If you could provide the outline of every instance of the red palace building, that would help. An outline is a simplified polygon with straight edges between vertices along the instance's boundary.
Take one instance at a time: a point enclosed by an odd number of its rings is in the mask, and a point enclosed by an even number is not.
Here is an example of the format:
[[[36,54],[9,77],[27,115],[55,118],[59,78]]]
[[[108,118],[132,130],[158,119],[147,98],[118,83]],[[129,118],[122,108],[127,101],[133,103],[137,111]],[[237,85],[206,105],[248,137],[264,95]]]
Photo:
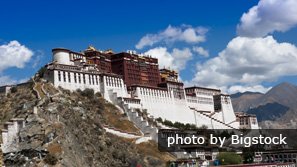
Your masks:
[[[136,54],[131,52],[127,53],[126,52],[122,52],[120,53],[114,54],[111,56],[112,68],[112,72],[119,75],[122,75],[125,83],[128,87],[135,84],[138,85],[150,86],[157,87],[160,82],[160,75],[158,65],[158,59],[145,56],[140,56]]]
[[[105,73],[111,73],[116,74],[122,76],[123,79],[129,90],[133,86],[137,85],[153,87],[166,88],[178,90],[181,91],[174,96],[184,99],[183,87],[183,83],[178,82],[178,73],[172,70],[164,69],[159,69],[158,62],[158,58],[153,58],[149,56],[143,56],[136,53],[132,51],[125,52],[115,53],[111,50],[104,51],[100,51],[91,46],[89,46],[83,53],[86,58],[87,64],[96,66],[96,68]]]

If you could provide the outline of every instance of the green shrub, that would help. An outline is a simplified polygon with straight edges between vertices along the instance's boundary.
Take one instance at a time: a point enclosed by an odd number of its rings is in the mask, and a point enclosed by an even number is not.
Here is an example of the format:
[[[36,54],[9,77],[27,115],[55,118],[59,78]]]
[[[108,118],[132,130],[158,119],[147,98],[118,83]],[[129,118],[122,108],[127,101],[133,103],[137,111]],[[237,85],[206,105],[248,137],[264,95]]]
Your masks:
[[[169,126],[174,127],[174,124],[170,121],[165,119],[163,123],[165,123],[163,124]]]
[[[225,165],[240,164],[242,163],[242,159],[241,156],[238,155],[233,152],[222,152],[218,155],[217,159],[220,161],[221,165]]]
[[[15,85],[14,87],[12,87],[10,91],[12,92],[10,93],[15,93],[19,90],[18,89]]]
[[[95,90],[91,89],[88,88],[80,92],[81,95],[87,97],[91,99],[94,98],[94,94],[95,96],[94,91]]]
[[[102,97],[102,94],[99,92],[98,92],[94,95],[97,97]]]
[[[161,117],[160,117],[155,120],[158,122],[163,123],[163,121]]]
[[[47,154],[44,159],[44,162],[50,165],[56,165],[58,161],[58,160],[55,155],[49,154]]]
[[[41,67],[38,71],[39,72],[37,72],[40,78],[43,78],[44,74],[46,70],[46,68],[45,67]]]

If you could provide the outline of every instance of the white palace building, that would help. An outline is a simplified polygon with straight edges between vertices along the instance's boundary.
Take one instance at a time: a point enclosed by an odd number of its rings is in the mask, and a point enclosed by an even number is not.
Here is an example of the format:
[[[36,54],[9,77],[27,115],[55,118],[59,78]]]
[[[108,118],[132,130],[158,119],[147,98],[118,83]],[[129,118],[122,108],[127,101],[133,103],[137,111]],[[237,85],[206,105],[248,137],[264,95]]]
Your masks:
[[[166,69],[159,69],[157,59],[146,56],[142,56],[131,51],[119,53],[114,53],[110,50],[106,51],[97,51],[94,47],[90,47],[82,52],[75,52],[67,49],[59,48],[53,49],[53,60],[45,66],[47,70],[44,75],[45,79],[50,82],[56,87],[61,87],[73,91],[79,89],[83,90],[87,88],[93,89],[96,92],[100,92],[106,100],[122,108],[139,109],[146,112],[151,118],[160,118],[176,122],[194,124],[198,127],[204,125],[211,129],[238,129],[243,128],[258,129],[258,124],[255,117],[243,117],[247,121],[242,121],[240,115],[236,115],[233,109],[231,99],[229,95],[223,94],[220,90],[211,88],[197,87],[196,86],[184,88],[183,83],[179,82],[175,71]]]

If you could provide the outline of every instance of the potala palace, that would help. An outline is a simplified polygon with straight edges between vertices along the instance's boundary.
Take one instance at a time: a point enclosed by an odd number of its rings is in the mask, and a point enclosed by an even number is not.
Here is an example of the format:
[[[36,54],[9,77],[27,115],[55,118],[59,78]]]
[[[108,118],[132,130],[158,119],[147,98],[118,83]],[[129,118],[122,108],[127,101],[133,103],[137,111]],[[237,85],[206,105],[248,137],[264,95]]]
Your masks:
[[[255,116],[239,113],[235,114],[233,110],[232,103],[229,95],[221,93],[221,90],[194,86],[190,87],[184,87],[184,84],[178,80],[178,73],[169,69],[159,69],[158,60],[150,56],[140,55],[133,51],[115,53],[111,50],[103,51],[98,50],[90,45],[84,52],[76,52],[62,48],[58,48],[52,49],[53,59],[50,63],[45,66],[46,70],[44,78],[50,82],[56,87],[61,87],[73,91],[79,89],[83,90],[87,88],[93,89],[96,92],[100,92],[106,100],[118,106],[125,106],[129,109],[141,109],[141,111],[146,111],[149,116],[153,118],[160,118],[176,122],[194,124],[198,127],[204,125],[211,129],[238,129],[243,128],[254,129],[258,129],[258,124]]]

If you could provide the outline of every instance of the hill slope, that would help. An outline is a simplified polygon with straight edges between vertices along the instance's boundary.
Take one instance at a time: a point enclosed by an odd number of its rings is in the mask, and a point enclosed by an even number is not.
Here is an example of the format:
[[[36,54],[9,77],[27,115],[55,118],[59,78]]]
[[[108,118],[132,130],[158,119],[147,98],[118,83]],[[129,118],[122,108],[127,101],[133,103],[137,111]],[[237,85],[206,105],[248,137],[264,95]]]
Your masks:
[[[19,136],[20,142],[18,145],[17,150],[12,157],[9,153],[4,156],[6,166],[43,166],[46,164],[57,166],[98,166],[102,167],[115,166],[135,166],[140,163],[143,166],[165,166],[165,161],[173,159],[169,154],[158,152],[157,145],[153,142],[135,144],[134,139],[127,139],[112,135],[105,132],[103,125],[119,128],[123,131],[139,133],[138,129],[134,127],[132,123],[128,121],[125,115],[121,114],[114,106],[107,102],[97,94],[95,95],[89,92],[71,92],[64,90],[60,90],[60,92],[51,98],[46,98],[42,100],[37,99],[33,93],[32,85],[28,85],[23,87],[18,87],[18,91],[2,98],[0,104],[0,113],[1,125],[3,128],[3,123],[13,118],[25,118],[25,128],[21,129]],[[58,92],[50,84],[46,84],[46,88]],[[37,110],[32,109],[37,106]]]

